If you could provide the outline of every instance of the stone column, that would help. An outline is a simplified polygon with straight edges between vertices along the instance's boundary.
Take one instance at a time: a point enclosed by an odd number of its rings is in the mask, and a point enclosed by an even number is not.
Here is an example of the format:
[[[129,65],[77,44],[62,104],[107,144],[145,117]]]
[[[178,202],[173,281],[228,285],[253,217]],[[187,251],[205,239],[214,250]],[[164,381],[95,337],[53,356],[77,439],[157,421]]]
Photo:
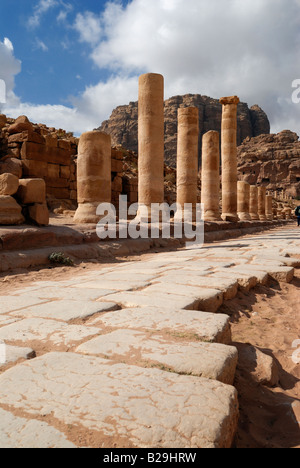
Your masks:
[[[249,213],[250,209],[250,184],[244,181],[238,181],[237,184],[237,192],[238,198],[237,196],[238,202],[237,207],[239,219],[242,221],[247,221],[251,220],[251,217]]]
[[[77,174],[78,208],[75,215],[74,221],[79,224],[84,223],[98,223],[102,216],[96,215],[97,206],[101,203],[111,203],[111,139],[110,135],[97,131],[83,133],[80,138],[78,148]]]
[[[162,75],[149,73],[140,76],[139,81],[138,114],[138,203],[146,206],[150,215],[150,208],[152,203],[164,203],[164,79]]]
[[[237,105],[240,101],[236,95],[231,97],[225,97],[220,99],[220,103],[223,105],[222,112],[221,148],[222,166],[222,219],[226,221],[238,221],[237,210]]]
[[[249,209],[251,220],[259,220],[258,209],[258,187],[256,186],[250,186],[250,204]]]
[[[265,221],[267,219],[266,216],[266,187],[258,187],[258,212],[259,218],[261,221]]]
[[[184,209],[184,204],[192,204],[194,214],[196,209],[197,199],[197,187],[198,165],[198,149],[199,127],[199,108],[192,107],[188,108],[178,108],[178,126],[177,149],[177,203],[181,205],[183,211]]]
[[[220,158],[219,135],[218,131],[209,131],[203,136],[202,143],[202,170],[201,193],[201,201],[204,206],[204,221],[221,221],[220,210]]]
[[[266,209],[265,211],[266,215],[266,219],[270,221],[273,221],[273,196],[271,195],[267,195],[266,198]]]

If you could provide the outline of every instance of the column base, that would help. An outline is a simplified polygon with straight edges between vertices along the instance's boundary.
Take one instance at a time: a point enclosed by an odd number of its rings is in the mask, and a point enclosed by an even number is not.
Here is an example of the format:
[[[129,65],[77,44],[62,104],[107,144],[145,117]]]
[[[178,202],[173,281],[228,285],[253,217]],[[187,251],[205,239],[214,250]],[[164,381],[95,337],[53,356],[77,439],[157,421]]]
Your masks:
[[[232,222],[238,222],[239,220],[238,216],[236,215],[238,214],[228,213],[224,213],[226,214],[222,214],[221,217],[223,221]]]
[[[251,221],[251,216],[247,213],[238,213],[239,220],[242,221]]]
[[[74,217],[74,222],[77,224],[96,224],[100,221],[103,216],[100,216],[96,215],[96,211],[99,204],[99,203],[93,204],[95,203],[85,203],[83,204],[79,204]]]

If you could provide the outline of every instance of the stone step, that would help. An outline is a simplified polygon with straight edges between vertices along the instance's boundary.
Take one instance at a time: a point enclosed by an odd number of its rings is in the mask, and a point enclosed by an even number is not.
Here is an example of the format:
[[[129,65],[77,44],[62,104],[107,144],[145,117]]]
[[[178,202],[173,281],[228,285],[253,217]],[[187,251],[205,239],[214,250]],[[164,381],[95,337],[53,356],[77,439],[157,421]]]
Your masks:
[[[228,384],[233,385],[238,357],[236,348],[234,347],[216,343],[208,343],[177,340],[169,335],[155,335],[139,331],[120,329],[107,334],[96,337],[80,345],[75,352],[109,358],[113,360],[146,367],[161,367],[166,370],[180,374],[192,375],[216,380]]]
[[[89,430],[97,431],[104,443],[117,443],[118,448],[132,446],[138,448],[231,448],[237,426],[238,416],[238,407],[237,392],[233,387],[214,380],[165,372],[157,369],[149,369],[121,364],[114,364],[109,360],[70,353],[62,353],[54,352],[26,362],[8,370],[0,376],[0,393],[1,403],[17,410],[22,410],[34,418],[43,413],[45,422],[51,417],[65,425],[80,425]]]
[[[171,307],[167,308],[151,307],[130,308],[124,309],[114,312],[103,313],[96,318],[91,318],[85,324],[91,326],[96,326],[105,331],[107,329],[117,329],[121,328],[135,330],[150,330],[155,332],[159,331],[168,332],[171,336],[180,337],[191,337],[195,340],[227,344],[231,344],[231,331],[229,319],[228,315],[202,312],[190,310],[181,310]]]

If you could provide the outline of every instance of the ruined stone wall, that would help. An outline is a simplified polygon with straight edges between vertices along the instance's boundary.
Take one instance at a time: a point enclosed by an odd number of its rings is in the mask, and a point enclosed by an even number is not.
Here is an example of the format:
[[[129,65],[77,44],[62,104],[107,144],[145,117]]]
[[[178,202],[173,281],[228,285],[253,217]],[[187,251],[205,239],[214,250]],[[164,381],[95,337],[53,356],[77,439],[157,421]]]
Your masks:
[[[32,124],[24,115],[15,120],[11,119],[7,119],[1,133],[0,162],[0,173],[8,172],[13,173],[20,178],[43,178],[46,184],[46,194],[57,199],[70,200],[76,202],[77,198],[75,157],[77,153],[77,149],[78,139],[60,129],[50,128],[42,124]]]

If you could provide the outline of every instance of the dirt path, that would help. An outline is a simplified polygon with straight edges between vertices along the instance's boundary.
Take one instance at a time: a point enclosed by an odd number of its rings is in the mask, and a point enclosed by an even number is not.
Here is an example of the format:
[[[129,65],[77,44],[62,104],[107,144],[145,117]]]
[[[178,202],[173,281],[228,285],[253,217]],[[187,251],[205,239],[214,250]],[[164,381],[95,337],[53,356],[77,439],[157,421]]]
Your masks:
[[[234,344],[249,343],[273,357],[278,367],[279,373],[279,382],[276,387],[270,388],[257,383],[251,374],[246,369],[239,366],[237,371],[235,385],[239,392],[240,412],[240,420],[236,443],[236,448],[300,448],[300,364],[293,361],[293,356],[299,358],[300,353],[295,346],[300,347],[300,342],[295,343],[300,337],[300,270],[296,270],[295,278],[291,284],[271,284],[268,288],[259,286],[247,294],[239,294],[234,300],[227,302],[220,311],[232,314],[232,332]]]

